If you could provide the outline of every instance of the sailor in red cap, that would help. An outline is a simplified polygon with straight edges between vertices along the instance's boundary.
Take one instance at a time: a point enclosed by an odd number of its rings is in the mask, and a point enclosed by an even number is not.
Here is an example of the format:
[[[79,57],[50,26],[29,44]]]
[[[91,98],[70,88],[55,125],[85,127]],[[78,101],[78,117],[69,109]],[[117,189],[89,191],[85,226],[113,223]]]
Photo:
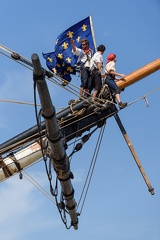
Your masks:
[[[120,98],[120,94],[121,90],[119,88],[116,83],[116,81],[123,79],[126,76],[123,74],[121,74],[117,72],[116,71],[115,65],[116,61],[116,55],[113,53],[112,53],[108,55],[105,70],[104,79],[104,83],[106,83],[110,89],[114,90],[114,95],[116,99],[120,109],[121,109],[127,106],[127,104],[126,102],[122,103]],[[121,77],[122,78],[117,78],[117,76]]]

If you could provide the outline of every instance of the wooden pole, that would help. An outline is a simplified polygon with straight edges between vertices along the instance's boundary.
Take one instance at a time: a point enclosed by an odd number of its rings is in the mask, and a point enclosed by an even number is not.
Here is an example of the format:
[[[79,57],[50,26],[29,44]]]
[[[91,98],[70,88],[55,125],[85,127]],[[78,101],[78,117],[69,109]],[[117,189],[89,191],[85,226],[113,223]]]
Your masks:
[[[160,69],[160,58],[158,58],[158,59],[144,66],[133,72],[129,74],[122,80],[117,81],[116,83],[120,89],[126,88],[127,87],[142,79],[143,78],[144,78],[151,74]]]
[[[114,115],[115,119],[120,129],[127,144],[129,148],[136,163],[142,175],[145,182],[148,187],[148,191],[153,195],[154,195],[154,188],[152,188],[152,187],[145,172],[137,155],[129,138],[126,131],[123,126],[121,121],[117,113],[115,114]]]

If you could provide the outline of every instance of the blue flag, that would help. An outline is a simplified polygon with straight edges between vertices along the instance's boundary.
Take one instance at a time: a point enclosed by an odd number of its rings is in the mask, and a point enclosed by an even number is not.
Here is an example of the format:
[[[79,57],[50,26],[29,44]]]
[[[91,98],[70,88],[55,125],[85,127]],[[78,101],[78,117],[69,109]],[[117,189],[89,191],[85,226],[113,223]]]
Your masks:
[[[59,76],[63,79],[66,84],[71,81],[71,74],[76,74],[76,68],[77,56],[73,54],[72,49],[72,47],[70,41],[72,39],[74,39],[75,45],[76,47],[81,48],[81,40],[85,38],[89,41],[89,45],[93,52],[94,53],[96,49],[95,50],[95,45],[93,40],[92,33],[91,25],[90,21],[90,17],[88,17],[83,20],[72,26],[66,30],[61,33],[58,37],[56,41],[55,47],[53,52],[47,53],[43,53],[43,56],[46,60],[46,64],[50,71],[51,71]]]

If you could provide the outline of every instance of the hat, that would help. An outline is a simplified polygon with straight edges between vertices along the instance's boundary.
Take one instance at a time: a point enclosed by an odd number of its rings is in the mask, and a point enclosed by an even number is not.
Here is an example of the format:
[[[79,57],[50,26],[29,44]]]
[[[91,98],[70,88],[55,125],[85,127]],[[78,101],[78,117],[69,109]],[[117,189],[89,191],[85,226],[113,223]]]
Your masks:
[[[112,53],[108,55],[107,60],[109,60],[105,63],[110,63],[108,62],[113,61],[116,56],[116,55]]]

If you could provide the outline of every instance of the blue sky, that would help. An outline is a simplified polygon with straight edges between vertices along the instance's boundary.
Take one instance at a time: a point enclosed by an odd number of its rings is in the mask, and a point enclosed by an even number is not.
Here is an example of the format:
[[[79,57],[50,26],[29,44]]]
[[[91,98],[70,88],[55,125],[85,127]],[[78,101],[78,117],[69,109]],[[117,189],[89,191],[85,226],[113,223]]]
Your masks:
[[[53,199],[50,199],[39,191],[27,178],[28,174],[49,193],[49,185],[43,161],[25,170],[23,180],[20,181],[17,175],[0,184],[1,239],[7,240],[62,239],[66,240],[79,239],[140,240],[160,239],[160,173],[159,155],[160,131],[159,125],[160,111],[159,105],[160,89],[147,96],[150,107],[146,107],[145,100],[138,101],[118,113],[151,184],[155,190],[154,197],[150,194],[120,131],[114,118],[108,119],[100,151],[89,190],[82,213],[79,219],[79,224],[77,232],[74,228],[67,230],[61,220]],[[108,54],[114,52],[117,56],[116,68],[118,72],[128,74],[160,57],[160,0],[117,0],[113,1],[103,0],[99,2],[82,0],[79,2],[62,0],[58,2],[49,0],[43,1],[34,1],[6,0],[1,3],[1,11],[0,18],[1,24],[0,43],[29,59],[33,53],[38,53],[42,66],[46,68],[45,61],[42,56],[42,52],[53,52],[55,42],[58,35],[67,28],[90,15],[92,19],[97,47],[101,43],[107,47],[103,57],[105,62]],[[5,99],[33,103],[33,83],[31,71],[0,54],[0,76],[1,80],[0,99]],[[36,124],[34,106],[0,101],[1,116],[0,121],[0,144]],[[73,181],[75,192],[75,199],[78,201],[92,156],[99,132],[93,135],[91,140],[84,145],[82,150],[75,155],[72,161],[71,169],[75,177]],[[160,71],[158,71],[124,90],[121,96],[122,100],[130,103],[154,90],[160,86]],[[67,107],[69,100],[75,97],[64,89],[59,88],[52,83],[48,82],[53,103],[58,111],[59,107]],[[72,82],[79,87],[80,81],[78,76],[73,78]]]

